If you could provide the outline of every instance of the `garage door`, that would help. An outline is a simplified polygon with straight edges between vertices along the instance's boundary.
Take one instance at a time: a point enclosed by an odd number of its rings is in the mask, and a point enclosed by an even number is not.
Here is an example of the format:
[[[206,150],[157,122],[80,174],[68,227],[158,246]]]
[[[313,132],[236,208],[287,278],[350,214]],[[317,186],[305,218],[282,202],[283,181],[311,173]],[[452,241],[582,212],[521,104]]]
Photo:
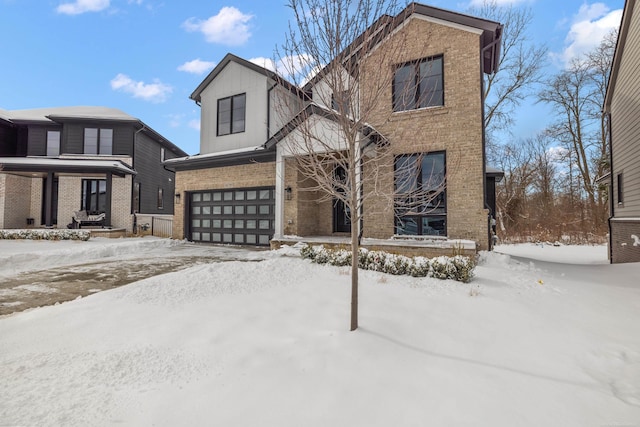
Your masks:
[[[275,187],[261,187],[257,188],[247,188],[199,191],[190,193],[189,220],[190,228],[188,234],[190,240],[196,242],[218,243],[248,245],[268,245],[270,240],[274,233],[275,211]]]

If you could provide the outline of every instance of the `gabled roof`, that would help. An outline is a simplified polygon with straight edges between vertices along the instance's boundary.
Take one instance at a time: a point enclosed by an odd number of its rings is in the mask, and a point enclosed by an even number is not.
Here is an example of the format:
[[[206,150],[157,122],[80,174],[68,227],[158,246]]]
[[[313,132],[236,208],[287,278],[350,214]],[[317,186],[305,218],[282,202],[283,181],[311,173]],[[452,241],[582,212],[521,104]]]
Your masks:
[[[497,71],[500,58],[501,44],[503,25],[497,22],[452,11],[438,8],[417,3],[412,3],[404,10],[409,10],[412,6],[415,7],[414,13],[440,20],[468,27],[475,28],[482,31],[481,42],[481,49],[483,56],[483,71],[487,74],[491,74]]]
[[[219,152],[194,155],[179,158],[169,159],[164,162],[165,167],[170,170],[191,170],[215,167],[241,165],[242,164],[250,164],[268,162],[272,162],[276,160],[276,150],[262,146],[257,146]]]
[[[63,123],[67,121],[113,121],[130,123],[144,132],[159,143],[179,156],[185,156],[188,154],[140,120],[118,109],[99,106],[71,106],[69,107],[57,107],[19,110],[6,110],[0,109],[0,120],[15,124],[48,124]]]
[[[619,71],[620,65],[626,44],[628,34],[631,23],[636,2],[635,0],[626,0],[624,8],[614,55],[609,79],[608,83],[603,107],[606,112],[610,112],[611,103]]]
[[[69,107],[58,107],[18,110],[6,111],[9,120],[15,123],[48,123],[58,121],[55,119],[105,120],[112,120],[137,122],[137,119],[118,109],[105,107],[91,106],[73,106]]]
[[[336,122],[339,116],[336,111],[313,102],[310,103],[268,140],[263,145],[265,149],[270,150],[274,148],[277,144],[280,141],[292,132],[304,122],[312,116],[317,116],[331,120]],[[365,136],[369,137],[371,141],[378,143],[380,141],[385,141],[386,139],[381,135],[371,126],[367,124],[363,124],[361,131]]]
[[[395,17],[383,15],[367,29],[368,34],[362,34],[337,57],[345,63],[352,61],[354,57],[358,55],[366,36],[372,44],[367,48],[371,48],[376,44],[413,16],[418,15],[461,26],[475,29],[481,32],[482,68],[484,73],[491,74],[497,71],[500,57],[502,31],[503,25],[497,22],[423,4],[412,2]],[[332,63],[319,72],[304,85],[304,90],[309,90],[324,74],[334,64]]]
[[[274,72],[266,68],[239,57],[230,53],[227,53],[220,63],[216,65],[216,66],[198,86],[190,96],[191,99],[198,103],[201,101],[201,94],[204,90],[220,73],[230,62],[234,62],[257,73],[265,76],[281,84],[293,93],[300,94],[300,90],[281,76]]]

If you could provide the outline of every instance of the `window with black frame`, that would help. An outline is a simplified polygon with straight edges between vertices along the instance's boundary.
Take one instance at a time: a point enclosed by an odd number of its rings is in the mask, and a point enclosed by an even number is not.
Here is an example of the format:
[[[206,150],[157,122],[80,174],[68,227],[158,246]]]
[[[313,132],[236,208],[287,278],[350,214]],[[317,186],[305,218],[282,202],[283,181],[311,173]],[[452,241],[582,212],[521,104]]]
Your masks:
[[[435,56],[399,65],[395,70],[393,82],[393,112],[405,111],[429,107],[444,106],[443,56]]]
[[[446,157],[445,152],[432,152],[400,155],[395,158],[395,235],[423,235],[446,236],[447,232],[446,223]]]
[[[217,135],[220,136],[243,132],[245,131],[246,98],[246,94],[240,94],[234,96],[218,99],[217,108]]]
[[[113,129],[103,128],[84,128],[83,152],[84,154],[99,155],[113,155]]]
[[[81,209],[87,211],[88,214],[94,214],[105,213],[106,209],[106,180],[92,179],[82,179],[82,196]]]

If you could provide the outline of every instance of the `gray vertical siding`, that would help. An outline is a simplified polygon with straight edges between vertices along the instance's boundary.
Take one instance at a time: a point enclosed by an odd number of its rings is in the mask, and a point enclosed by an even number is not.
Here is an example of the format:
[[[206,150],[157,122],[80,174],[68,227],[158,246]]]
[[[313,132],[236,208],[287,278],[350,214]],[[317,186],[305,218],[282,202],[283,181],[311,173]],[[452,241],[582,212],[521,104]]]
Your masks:
[[[637,76],[640,69],[640,7],[635,5],[621,59],[614,92],[611,101],[611,122],[614,188],[612,190],[615,217],[640,217],[640,81]],[[619,203],[617,196],[617,181],[619,173],[623,173],[623,202]]]
[[[138,174],[135,178],[135,181],[140,183],[141,188],[140,197],[140,213],[153,214],[173,214],[174,208],[175,174],[165,169],[162,164],[161,159],[161,150],[162,146],[143,132],[138,132],[135,145],[134,168]],[[158,209],[157,202],[158,192],[158,188],[163,188],[164,209]],[[176,154],[165,148],[165,159],[176,157]]]
[[[28,156],[46,156],[46,131],[45,127],[39,126],[30,126],[28,129]]]
[[[16,130],[12,127],[8,125],[4,125],[1,121],[0,124],[0,156],[5,157],[16,156],[17,152],[17,139]]]
[[[83,154],[84,146],[84,128],[98,128],[113,129],[113,155],[133,156],[133,150],[132,145],[134,130],[133,124],[127,124],[96,122],[94,123],[88,122],[82,123],[66,123],[64,127],[64,132],[61,151],[66,154]]]

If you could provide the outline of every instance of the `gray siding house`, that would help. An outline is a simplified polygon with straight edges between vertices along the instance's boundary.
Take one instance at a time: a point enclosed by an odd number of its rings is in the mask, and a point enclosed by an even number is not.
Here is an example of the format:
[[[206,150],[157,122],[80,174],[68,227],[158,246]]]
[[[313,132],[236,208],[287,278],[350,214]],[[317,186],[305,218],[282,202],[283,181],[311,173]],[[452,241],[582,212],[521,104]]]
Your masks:
[[[40,226],[64,228],[71,224],[75,211],[85,211],[89,214],[104,214],[104,225],[133,231],[137,214],[174,214],[174,173],[163,167],[163,161],[177,157],[184,157],[186,153],[138,119],[116,109],[101,107],[62,107],[54,108],[9,111],[0,109],[0,228],[24,228],[30,226]]]
[[[627,0],[624,10],[605,101],[605,112],[609,114],[611,145],[610,203],[609,236],[610,259],[611,263],[640,262],[640,71],[640,11],[636,0]]]

